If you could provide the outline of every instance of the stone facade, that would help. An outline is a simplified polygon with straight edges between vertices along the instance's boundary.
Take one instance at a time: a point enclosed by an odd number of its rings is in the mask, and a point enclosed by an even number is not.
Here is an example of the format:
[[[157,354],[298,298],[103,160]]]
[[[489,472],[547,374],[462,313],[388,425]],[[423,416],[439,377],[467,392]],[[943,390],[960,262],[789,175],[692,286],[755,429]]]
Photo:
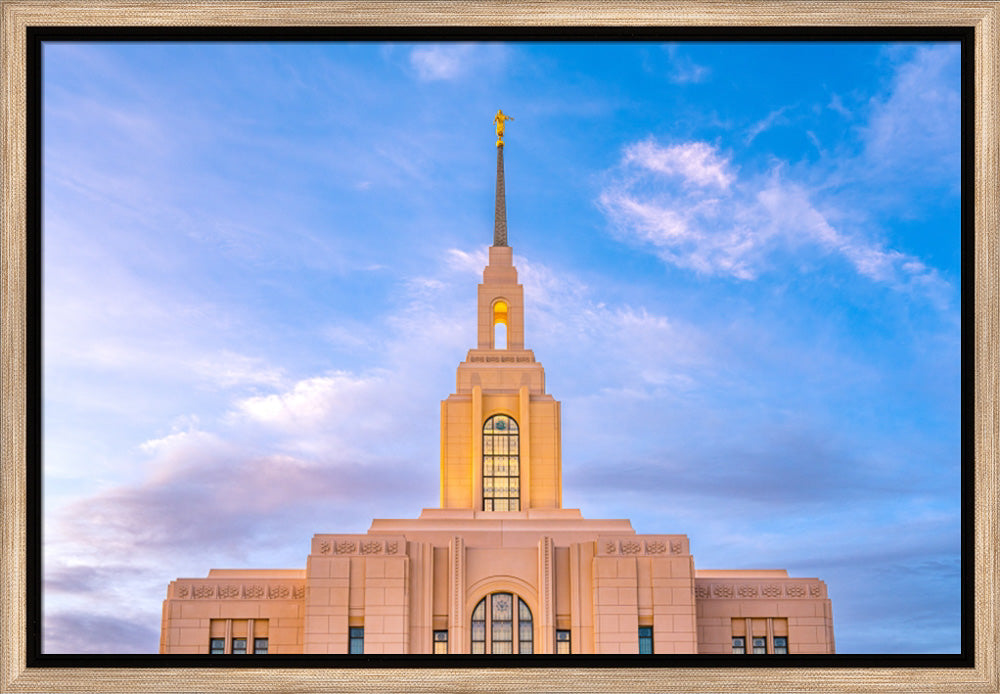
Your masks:
[[[744,652],[833,653],[834,645],[831,604],[822,580],[790,577],[782,570],[696,571],[686,535],[636,535],[628,520],[586,520],[578,510],[561,508],[561,404],[545,391],[544,368],[524,345],[524,302],[510,247],[494,245],[478,291],[477,344],[458,367],[455,392],[441,403],[440,506],[409,520],[376,519],[366,534],[315,534],[304,570],[211,570],[207,578],[171,581],[164,604],[160,650],[164,653],[502,653],[723,653]],[[497,343],[497,325],[506,328],[506,344]],[[497,186],[497,206],[505,205],[502,185]],[[498,176],[502,177],[502,146],[498,148]]]

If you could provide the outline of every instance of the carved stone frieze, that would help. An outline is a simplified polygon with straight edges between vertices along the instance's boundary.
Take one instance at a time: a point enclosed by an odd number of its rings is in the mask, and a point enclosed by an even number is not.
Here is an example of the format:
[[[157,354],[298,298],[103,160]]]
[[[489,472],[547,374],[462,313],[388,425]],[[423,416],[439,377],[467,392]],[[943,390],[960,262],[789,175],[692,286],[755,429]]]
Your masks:
[[[722,598],[732,598],[734,593],[733,586],[729,584],[715,584],[712,589],[713,597]]]
[[[369,541],[362,543],[361,550],[361,554],[381,554],[383,550],[383,543],[378,541]]]
[[[597,549],[599,554],[606,555],[648,556],[670,554],[679,555],[684,553],[684,543],[682,538],[662,537],[654,536],[646,540],[643,536],[621,537],[622,538],[607,537],[598,538]]]
[[[180,584],[175,589],[173,597],[183,599],[220,599],[227,600],[246,599],[250,600],[261,599],[287,599],[291,596],[298,600],[304,597],[304,586],[293,587],[287,584],[272,584],[268,585],[261,583],[239,584],[224,584],[196,583],[192,584]]]
[[[734,598],[745,599],[805,598],[807,596],[814,598],[820,598],[824,596],[822,585],[818,583],[805,584],[801,583],[732,583],[712,583],[698,582],[695,587],[695,596],[700,599],[705,599],[710,597],[720,599],[730,599]]]
[[[781,596],[781,586],[776,584],[767,584],[762,588],[762,592],[765,597],[772,598],[776,598]]]
[[[215,596],[215,585],[196,585],[193,590],[193,597],[200,599],[211,598]]]

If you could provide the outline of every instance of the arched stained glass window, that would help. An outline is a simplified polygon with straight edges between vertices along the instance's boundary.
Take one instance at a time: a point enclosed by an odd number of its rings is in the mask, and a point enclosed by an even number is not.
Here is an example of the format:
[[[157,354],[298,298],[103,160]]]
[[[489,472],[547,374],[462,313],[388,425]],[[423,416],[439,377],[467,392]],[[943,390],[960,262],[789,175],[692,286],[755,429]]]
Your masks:
[[[527,604],[521,598],[510,593],[499,592],[488,595],[479,602],[473,611],[471,621],[471,653],[476,654],[529,654],[533,653],[533,625],[532,614]]]
[[[520,511],[519,464],[519,429],[516,421],[508,415],[499,414],[489,417],[483,427],[483,511]]]

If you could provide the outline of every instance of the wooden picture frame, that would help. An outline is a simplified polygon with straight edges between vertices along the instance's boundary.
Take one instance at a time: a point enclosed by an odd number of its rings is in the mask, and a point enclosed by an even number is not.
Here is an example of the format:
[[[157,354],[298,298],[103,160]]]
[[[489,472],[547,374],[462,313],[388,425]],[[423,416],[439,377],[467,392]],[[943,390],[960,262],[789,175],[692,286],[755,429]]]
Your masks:
[[[262,1],[220,2],[3,0],[0,6],[0,74],[2,78],[2,315],[2,414],[0,418],[0,510],[3,519],[0,564],[0,692],[85,691],[467,691],[850,692],[999,692],[1000,562],[997,558],[998,508],[997,440],[1000,430],[998,361],[1000,301],[996,287],[1000,236],[1000,136],[997,113],[1000,109],[1000,5],[997,1],[823,2],[606,2],[599,1],[536,3],[520,0],[505,3],[432,1],[413,5],[391,2]],[[974,532],[970,537],[974,578],[974,667],[965,668],[880,667],[778,668],[347,668],[201,668],[128,667],[130,658],[122,655],[119,667],[29,667],[27,663],[27,479],[26,475],[27,385],[32,373],[26,346],[28,320],[27,207],[26,51],[28,27],[191,26],[238,26],[456,26],[479,27],[530,26],[757,27],[964,27],[973,31],[974,85],[973,177],[966,190],[974,192],[974,286],[975,290],[974,363]]]

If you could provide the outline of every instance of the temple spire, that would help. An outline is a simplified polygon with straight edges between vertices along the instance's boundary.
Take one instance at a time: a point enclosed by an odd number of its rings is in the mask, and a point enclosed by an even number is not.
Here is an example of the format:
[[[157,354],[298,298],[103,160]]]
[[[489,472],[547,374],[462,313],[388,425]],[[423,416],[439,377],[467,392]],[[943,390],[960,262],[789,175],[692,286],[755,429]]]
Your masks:
[[[494,237],[493,247],[507,247],[507,232],[503,153],[504,144],[503,140],[505,121],[514,119],[498,110],[494,120],[497,136],[497,169]]]
[[[502,143],[497,146],[497,168],[496,191],[495,216],[494,235],[493,246],[499,247],[507,246],[507,231],[504,174],[503,147]]]

